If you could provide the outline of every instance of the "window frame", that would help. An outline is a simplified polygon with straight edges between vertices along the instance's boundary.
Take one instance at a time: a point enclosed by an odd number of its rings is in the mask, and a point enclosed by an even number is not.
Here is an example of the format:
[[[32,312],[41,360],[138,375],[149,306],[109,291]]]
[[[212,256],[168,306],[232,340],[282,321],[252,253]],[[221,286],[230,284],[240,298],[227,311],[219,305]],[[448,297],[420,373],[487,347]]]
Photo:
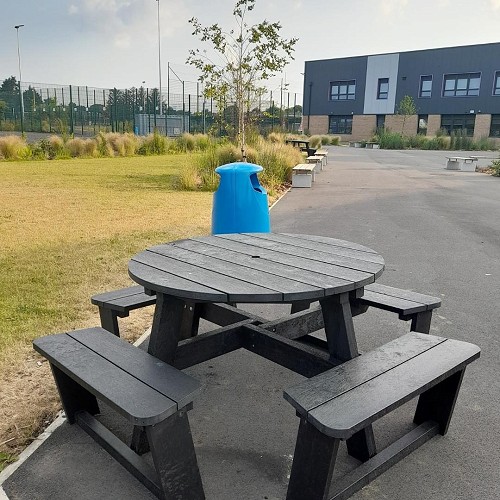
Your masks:
[[[460,97],[479,97],[481,84],[482,74],[481,72],[467,72],[463,73],[449,73],[443,74],[443,78],[442,97],[449,97],[453,98]],[[479,84],[477,89],[470,87],[471,80],[479,78]],[[446,89],[446,82],[454,80],[454,84],[453,89]],[[458,82],[461,80],[466,80],[466,84],[465,88],[458,88]],[[457,92],[465,92],[465,94],[457,95]],[[477,94],[469,93],[476,90],[477,90]],[[453,92],[453,94],[447,94],[447,92]]]
[[[450,136],[453,131],[460,130],[464,130],[464,129],[468,132],[466,137],[473,137],[475,126],[475,122],[476,114],[469,114],[441,114],[441,128],[445,129]],[[467,127],[467,119],[474,123],[471,128]],[[450,125],[443,124],[443,118],[451,121]],[[455,124],[460,124],[460,126],[456,126]]]
[[[496,138],[500,138],[500,114],[492,114],[491,117],[491,122],[490,126],[489,137]],[[496,134],[492,133],[496,131]]]
[[[493,84],[492,95],[496,97],[500,96],[500,70],[497,70],[496,72],[495,70]]]
[[[353,115],[329,115],[328,132],[330,134],[348,135],[352,135]],[[332,120],[336,119],[337,130],[333,130],[332,125]]]
[[[329,101],[348,101],[356,99],[356,79],[352,79],[350,80],[336,80],[330,82],[329,91]],[[333,98],[332,90],[334,86],[339,87],[339,92],[336,94],[337,98]],[[346,85],[346,92],[341,94],[340,89],[342,85]],[[350,93],[350,87],[354,87],[354,91]],[[342,94],[346,96],[345,98],[341,98]]]
[[[433,76],[432,74],[429,74],[425,75],[421,75],[420,77],[418,93],[418,97],[423,99],[432,98],[432,94]],[[430,90],[424,92],[429,92],[429,95],[421,95],[423,94],[422,83],[425,81],[430,81]],[[423,79],[428,79],[426,80]]]
[[[377,90],[377,100],[388,100],[389,90],[390,90],[389,83],[389,78],[380,78],[378,79]],[[381,87],[383,84],[387,84],[387,91],[383,91],[382,92]]]

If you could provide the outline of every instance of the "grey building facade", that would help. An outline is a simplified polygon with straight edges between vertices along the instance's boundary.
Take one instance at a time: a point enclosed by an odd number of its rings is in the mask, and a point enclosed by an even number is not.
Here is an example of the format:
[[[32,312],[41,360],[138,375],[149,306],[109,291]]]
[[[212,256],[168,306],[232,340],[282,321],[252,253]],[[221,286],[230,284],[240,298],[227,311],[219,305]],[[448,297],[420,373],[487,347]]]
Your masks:
[[[330,133],[341,136],[345,140],[368,140],[375,128],[383,125],[392,130],[410,135],[420,133],[432,136],[440,129],[444,129],[449,133],[458,129],[477,139],[483,137],[500,138],[500,43],[443,48],[397,53],[312,61],[306,61],[304,78],[303,129],[312,134]],[[402,118],[397,112],[399,104],[405,95],[413,97],[418,114],[407,118],[402,131]]]

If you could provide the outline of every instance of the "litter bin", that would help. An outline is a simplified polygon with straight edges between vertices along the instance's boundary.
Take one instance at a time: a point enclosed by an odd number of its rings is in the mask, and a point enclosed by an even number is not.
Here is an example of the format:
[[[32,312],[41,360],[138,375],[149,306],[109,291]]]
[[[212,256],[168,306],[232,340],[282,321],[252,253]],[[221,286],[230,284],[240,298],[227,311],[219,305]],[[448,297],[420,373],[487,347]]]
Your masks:
[[[264,170],[261,166],[249,163],[237,162],[217,167],[214,171],[220,175],[220,182],[218,190],[214,193],[212,215],[212,234],[217,234],[247,232],[270,232],[270,222],[267,193],[258,181],[257,172]]]

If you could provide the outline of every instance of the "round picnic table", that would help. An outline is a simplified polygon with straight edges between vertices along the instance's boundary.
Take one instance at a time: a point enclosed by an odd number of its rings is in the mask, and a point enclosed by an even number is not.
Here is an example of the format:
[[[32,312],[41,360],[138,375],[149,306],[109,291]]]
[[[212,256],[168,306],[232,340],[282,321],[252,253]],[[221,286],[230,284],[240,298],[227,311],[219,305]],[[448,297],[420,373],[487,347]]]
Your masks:
[[[305,303],[319,300],[322,307],[326,331],[335,330],[330,341],[334,355],[342,359],[349,359],[357,354],[349,305],[349,294],[361,295],[364,286],[373,282],[380,276],[384,268],[384,260],[377,252],[359,244],[323,236],[296,234],[270,233],[239,233],[189,238],[152,247],[134,256],[129,263],[129,273],[132,279],[157,295],[157,303],[150,341],[150,352],[163,360],[171,360],[178,340],[178,332],[187,302],[238,303]],[[341,346],[346,335],[351,345],[346,353]]]
[[[374,282],[384,271],[384,260],[376,251],[355,243],[322,236],[276,233],[238,233],[189,238],[152,247],[134,256],[129,263],[129,273],[133,280],[144,286],[147,293],[157,293],[156,305],[148,348],[149,353],[179,368],[187,367],[240,348],[245,348],[300,373],[320,372],[357,356],[358,352],[353,323],[350,300],[362,296],[364,286]],[[319,316],[326,335],[328,350],[327,356],[300,342],[300,338],[307,335],[307,311],[300,311],[319,299],[320,311],[310,312]],[[233,303],[292,303],[296,312],[273,322],[253,316],[239,308],[228,309]],[[348,440],[348,449],[353,456],[366,457],[373,455],[375,447],[372,429],[369,425]],[[199,316],[225,327],[197,336]],[[193,323],[186,329],[186,317]],[[197,308],[206,314],[196,314]]]

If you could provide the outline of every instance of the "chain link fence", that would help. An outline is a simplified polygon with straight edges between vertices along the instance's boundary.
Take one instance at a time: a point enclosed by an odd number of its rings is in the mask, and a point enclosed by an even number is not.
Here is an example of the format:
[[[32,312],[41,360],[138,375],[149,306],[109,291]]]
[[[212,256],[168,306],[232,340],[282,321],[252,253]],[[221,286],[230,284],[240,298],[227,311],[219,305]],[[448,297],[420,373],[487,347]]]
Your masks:
[[[213,100],[204,98],[198,90],[198,84],[194,90],[186,93],[183,81],[181,90],[162,89],[161,93],[155,88],[107,89],[81,86],[48,85],[22,82],[20,94],[17,82],[10,90],[0,90],[0,131],[38,132],[92,136],[100,132],[132,132],[139,135],[146,135],[154,131],[171,136],[179,135],[185,132],[196,133],[211,133],[215,135],[231,135],[237,127],[237,110],[235,104],[227,103],[219,109]],[[296,132],[300,127],[302,116],[302,95],[278,90],[267,92],[250,104],[247,111],[250,123],[264,134],[271,131]]]

